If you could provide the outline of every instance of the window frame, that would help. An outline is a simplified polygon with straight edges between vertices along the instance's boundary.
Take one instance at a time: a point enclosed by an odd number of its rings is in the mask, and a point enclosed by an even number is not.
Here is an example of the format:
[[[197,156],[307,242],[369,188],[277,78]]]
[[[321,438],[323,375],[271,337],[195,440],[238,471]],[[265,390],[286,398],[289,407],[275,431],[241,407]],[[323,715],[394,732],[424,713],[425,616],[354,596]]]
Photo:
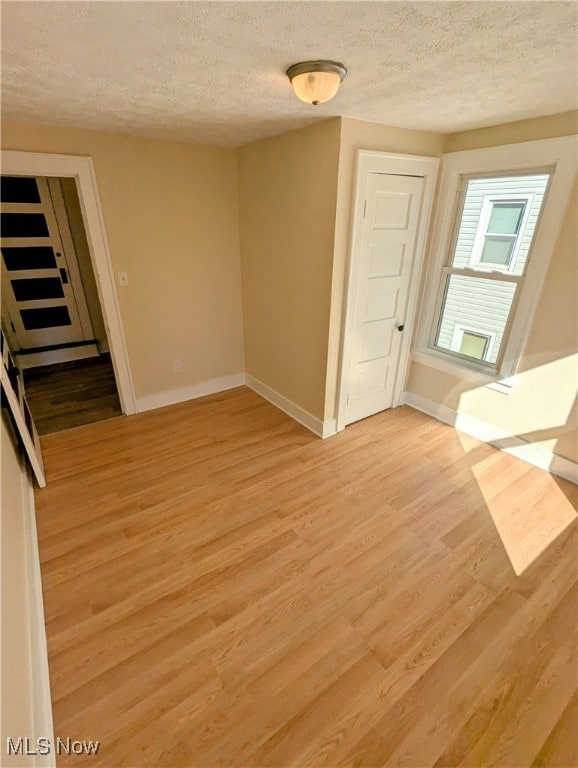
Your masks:
[[[576,135],[451,153],[443,155],[439,193],[433,222],[427,268],[424,275],[420,313],[412,357],[413,361],[444,371],[458,377],[505,392],[510,392],[515,383],[515,375],[525,344],[576,176]],[[478,266],[458,269],[448,266],[448,255],[455,246],[463,204],[465,178],[504,175],[526,175],[546,172],[551,175],[534,233],[531,250],[524,276],[515,276],[510,270],[482,269]],[[507,337],[495,366],[489,366],[449,350],[443,350],[432,345],[437,329],[440,305],[440,292],[445,285],[442,270],[454,271],[460,274],[516,282],[522,277],[504,333]],[[508,199],[521,199],[524,195],[515,194]]]

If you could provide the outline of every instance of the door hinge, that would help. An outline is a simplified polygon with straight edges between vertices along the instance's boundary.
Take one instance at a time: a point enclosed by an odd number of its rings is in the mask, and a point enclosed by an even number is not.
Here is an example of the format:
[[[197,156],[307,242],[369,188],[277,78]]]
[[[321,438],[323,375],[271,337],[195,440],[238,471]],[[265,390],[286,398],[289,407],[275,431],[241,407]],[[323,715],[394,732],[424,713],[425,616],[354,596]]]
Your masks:
[[[346,400],[346,405],[349,405],[350,398],[350,394],[348,392]]]
[[[367,204],[367,200],[365,200],[364,203],[363,217],[365,220],[366,216]]]

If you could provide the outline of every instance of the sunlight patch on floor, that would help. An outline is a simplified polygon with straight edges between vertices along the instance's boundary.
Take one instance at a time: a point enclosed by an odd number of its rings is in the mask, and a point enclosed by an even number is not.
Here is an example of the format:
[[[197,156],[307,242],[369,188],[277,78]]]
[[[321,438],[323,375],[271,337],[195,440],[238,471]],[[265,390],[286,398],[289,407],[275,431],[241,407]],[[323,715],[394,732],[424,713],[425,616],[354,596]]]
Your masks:
[[[501,452],[472,463],[471,469],[516,575],[520,575],[551,545],[553,541],[578,518],[575,508],[553,476]],[[465,454],[473,453],[480,442],[464,433],[457,432]],[[531,484],[527,482],[528,472],[535,476]],[[536,484],[536,473],[541,472],[542,476]]]

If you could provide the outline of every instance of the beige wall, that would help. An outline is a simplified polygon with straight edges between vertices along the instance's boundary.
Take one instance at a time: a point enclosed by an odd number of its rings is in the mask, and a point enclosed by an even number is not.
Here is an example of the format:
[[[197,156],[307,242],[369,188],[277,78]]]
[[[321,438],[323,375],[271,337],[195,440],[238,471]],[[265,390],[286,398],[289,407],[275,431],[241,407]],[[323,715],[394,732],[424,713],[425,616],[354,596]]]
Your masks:
[[[30,633],[30,622],[31,608],[28,558],[30,550],[29,537],[30,499],[26,471],[20,456],[15,447],[15,438],[3,409],[0,427],[1,459],[1,603],[2,607],[1,636],[1,725],[0,762],[2,766],[29,766],[38,764],[27,756],[7,756],[7,737],[29,736],[33,741],[37,736],[51,737],[51,734],[37,733],[34,724],[34,691],[31,668],[32,644]]]
[[[340,122],[334,119],[278,136],[258,141],[241,148],[239,152],[240,240],[241,244],[246,371],[319,419],[323,419],[337,180]]]
[[[354,200],[354,177],[356,153],[357,149],[438,157],[442,154],[445,136],[435,133],[403,129],[342,117],[341,127],[334,249],[331,294],[331,311],[328,344],[324,418],[327,422],[335,417],[338,373],[342,330],[344,297],[350,240],[351,216]]]
[[[117,289],[137,397],[155,394],[244,371],[239,247],[238,242],[237,171],[236,150],[141,139],[125,135],[87,132],[47,126],[6,123],[2,127],[2,148],[7,149],[92,156],[94,165],[115,276],[119,270],[128,271],[130,286]],[[182,360],[182,373],[172,373],[171,360]]]
[[[420,396],[486,422],[568,459],[578,461],[578,445],[576,401],[578,350],[577,303],[578,280],[577,267],[577,200],[575,188],[560,232],[517,375],[517,384],[509,396],[420,364],[412,363],[407,390]],[[554,116],[449,136],[447,146],[453,150],[476,148],[564,135],[576,129],[576,113],[565,113],[558,118]]]
[[[488,128],[478,129],[447,135],[444,149],[445,153],[515,143],[578,134],[578,111],[570,111],[568,112],[494,126]]]

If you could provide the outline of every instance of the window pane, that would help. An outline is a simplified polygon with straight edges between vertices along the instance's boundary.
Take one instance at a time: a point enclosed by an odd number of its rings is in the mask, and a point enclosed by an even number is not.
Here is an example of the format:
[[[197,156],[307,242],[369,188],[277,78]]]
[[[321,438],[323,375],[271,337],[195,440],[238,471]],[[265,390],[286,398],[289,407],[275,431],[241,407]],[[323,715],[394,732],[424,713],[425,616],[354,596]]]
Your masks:
[[[49,233],[45,218],[43,214],[20,213],[0,213],[0,233],[3,238],[38,237],[48,237]]]
[[[484,358],[484,353],[488,345],[489,339],[488,337],[466,332],[464,332],[459,350],[461,354],[481,360]]]
[[[20,311],[25,330],[30,330],[61,326],[71,325],[70,317],[66,306],[58,306],[39,309],[30,309]]]
[[[533,237],[549,179],[549,173],[472,178],[467,180],[463,206],[460,217],[455,248],[451,258],[451,266],[458,268],[468,268],[472,260],[481,264],[481,253],[472,254],[484,203],[498,196],[511,196],[512,201],[502,200],[494,202],[493,206],[505,204],[506,208],[499,207],[496,212],[492,209],[488,226],[483,230],[500,234],[515,233],[515,217],[520,215],[521,197],[528,194],[529,208],[524,227],[519,234],[519,246],[516,250],[516,262],[510,266],[513,274],[520,275],[524,273]],[[508,263],[503,261],[492,261],[493,264]]]
[[[10,281],[17,301],[29,301],[64,297],[61,279],[57,277],[55,278],[32,278],[12,280]]]
[[[508,266],[509,264],[515,242],[515,238],[506,238],[487,235],[485,241],[482,253],[480,258],[480,262],[496,265]]]
[[[499,355],[504,333],[516,291],[516,284],[505,281],[452,274],[448,275],[445,293],[435,345],[441,349],[458,351],[451,345],[457,328],[465,326],[481,336],[494,337],[494,341],[485,352],[484,362],[495,363]]]
[[[41,201],[36,181],[34,178],[20,177],[2,176],[0,183],[0,198],[3,203],[40,203]]]
[[[525,203],[509,203],[511,202],[497,203],[493,204],[487,230],[489,233],[498,234],[516,234],[519,230],[525,206]]]
[[[38,269],[57,268],[56,259],[52,247],[46,246],[35,246],[31,247],[5,247],[1,249],[7,271],[13,271]]]

